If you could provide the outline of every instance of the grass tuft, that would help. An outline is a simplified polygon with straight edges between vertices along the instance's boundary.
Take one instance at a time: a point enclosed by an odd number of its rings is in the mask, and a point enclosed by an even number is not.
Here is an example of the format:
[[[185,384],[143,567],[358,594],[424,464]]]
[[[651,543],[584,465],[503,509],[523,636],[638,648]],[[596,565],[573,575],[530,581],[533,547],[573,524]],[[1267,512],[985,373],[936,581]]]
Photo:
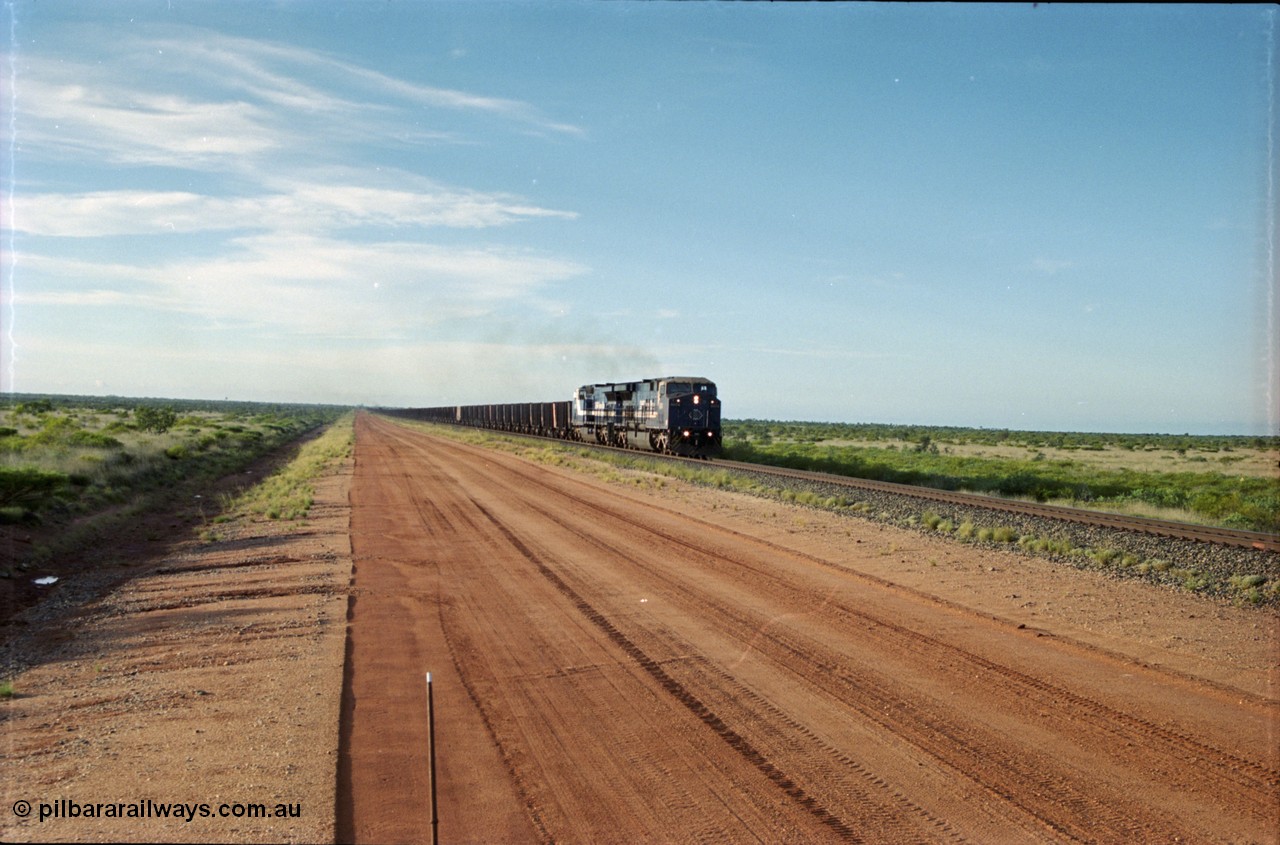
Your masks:
[[[313,504],[314,481],[333,463],[350,456],[354,438],[353,413],[349,413],[338,420],[321,436],[303,446],[292,462],[231,502],[231,510],[246,513],[263,515],[272,520],[282,519],[291,520],[304,518]]]

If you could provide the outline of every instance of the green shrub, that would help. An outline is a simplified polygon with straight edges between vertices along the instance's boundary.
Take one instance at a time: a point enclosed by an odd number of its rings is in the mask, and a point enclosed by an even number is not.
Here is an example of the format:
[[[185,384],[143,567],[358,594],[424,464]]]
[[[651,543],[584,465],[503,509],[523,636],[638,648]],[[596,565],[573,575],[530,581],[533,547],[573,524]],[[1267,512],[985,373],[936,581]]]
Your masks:
[[[0,508],[0,524],[20,524],[26,522],[38,521],[34,514],[29,511],[25,508],[18,506],[5,506]],[[1,574],[5,570],[0,570]]]
[[[65,438],[65,444],[72,446],[109,449],[124,449],[124,444],[120,441],[101,432],[94,432],[81,430],[72,433]]]
[[[43,413],[47,413],[53,411],[53,405],[51,400],[43,399],[20,403],[14,407],[15,413],[37,415]]]
[[[144,405],[136,408],[134,412],[135,425],[139,430],[163,433],[173,427],[177,420],[177,415],[172,406],[157,407]]]
[[[1108,548],[1099,548],[1087,553],[1087,556],[1098,565],[1102,567],[1106,567],[1111,565],[1121,557],[1121,553],[1117,550]]]
[[[20,467],[14,468],[0,467],[0,507],[15,507],[37,508],[52,500],[69,482],[69,477],[65,473],[43,470],[30,467]]]

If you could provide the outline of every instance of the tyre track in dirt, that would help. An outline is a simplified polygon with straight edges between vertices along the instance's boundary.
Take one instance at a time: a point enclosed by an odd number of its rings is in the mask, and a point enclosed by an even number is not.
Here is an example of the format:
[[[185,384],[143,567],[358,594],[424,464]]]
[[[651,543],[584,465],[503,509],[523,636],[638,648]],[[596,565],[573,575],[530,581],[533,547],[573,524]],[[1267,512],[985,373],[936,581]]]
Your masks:
[[[335,817],[338,842],[416,842],[430,829],[424,672],[432,670],[438,682],[437,707],[472,717],[442,724],[437,739],[454,747],[462,761],[444,760],[442,766],[441,805],[466,818],[484,821],[453,841],[547,841],[509,790],[510,781],[491,733],[471,699],[472,691],[460,681],[439,625],[446,605],[438,587],[439,571],[426,538],[439,537],[447,547],[461,544],[447,532],[448,521],[430,499],[414,494],[419,485],[431,483],[430,466],[415,466],[416,475],[400,468],[415,461],[415,452],[402,441],[370,438],[365,415],[357,417],[356,475],[351,490],[352,579],[347,615],[346,664],[340,721]]]
[[[1077,728],[1083,726],[1098,734],[1100,742],[1143,740],[1142,749],[1178,758],[1188,765],[1209,767],[1204,776],[1218,778],[1222,787],[1247,790],[1258,807],[1280,787],[1280,769],[1201,742],[1190,735],[1160,725],[981,656],[945,640],[926,635],[828,596],[815,611],[837,622],[855,621],[887,644],[885,649],[900,648],[903,640],[910,641],[914,653],[941,665],[952,660],[953,683],[970,683],[979,676],[983,685],[996,684],[1009,698],[1028,702],[1027,707],[1050,708],[1055,719],[1071,718]],[[747,575],[768,584],[770,589],[783,589],[795,594],[790,603],[798,606],[811,600],[805,590],[773,570],[751,566],[738,558],[727,557],[709,543],[655,533],[650,526],[622,511],[608,508],[588,498],[573,498],[568,507],[544,508],[543,515],[576,533],[581,532],[560,514],[592,512],[602,518],[628,524],[636,530],[633,543],[636,548],[653,548],[663,544],[700,556],[702,564],[739,579]],[[700,527],[712,534],[730,534],[736,542],[760,543],[757,539],[704,524]],[[797,555],[794,551],[764,543],[771,554]],[[539,483],[536,475],[518,472],[532,490]],[[803,554],[809,560],[847,575],[849,571]],[[1255,709],[1264,715],[1273,714],[1276,707],[1261,706]],[[629,563],[644,568],[644,561],[630,556]],[[687,581],[682,590],[696,590],[696,581]],[[585,542],[594,542],[603,550],[599,542],[580,534]]]
[[[1188,680],[1105,659],[985,618],[905,596],[830,561],[651,507],[503,455],[379,426],[376,433],[395,442],[404,487],[415,489],[417,522],[458,544],[434,573],[451,584],[433,599],[441,638],[514,797],[529,818],[528,838],[620,841],[624,832],[698,841],[753,841],[765,829],[773,840],[827,838],[874,841],[1036,840],[1173,841],[1179,838],[1264,842],[1275,823],[1264,816],[1277,797],[1276,768],[1249,746],[1257,727],[1224,748],[1217,726],[1241,715],[1253,726],[1274,717],[1266,706],[1241,698],[1236,712],[1217,717],[1208,737],[1191,736],[1184,711],[1166,712],[1158,701],[1134,707],[1135,696],[1185,694]],[[1114,696],[1101,682],[1052,674],[1063,665],[1091,666],[1099,673],[1127,678]],[[657,727],[676,739],[674,756],[645,748],[644,736]],[[603,797],[591,773],[615,776],[620,796]],[[1200,696],[1225,707],[1221,690],[1208,689]],[[573,797],[582,788],[606,813]],[[565,707],[585,707],[588,716],[563,714]]]
[[[396,508],[363,496],[360,474],[364,454],[358,434],[352,520],[355,563],[351,697],[357,706],[344,708],[346,778],[340,778],[339,831],[358,841],[398,841],[418,836],[426,825],[413,796],[423,786],[419,763],[399,749],[422,749],[411,729],[385,731],[386,723],[413,721],[412,681],[423,663],[439,666],[446,653],[458,672],[443,672],[436,699],[444,720],[436,729],[442,750],[441,837],[446,841],[641,841],[654,837],[709,841],[760,841],[752,830],[768,831],[769,840],[802,842],[835,839],[804,823],[801,812],[771,805],[764,785],[747,783],[741,769],[687,725],[672,724],[670,704],[650,679],[603,637],[582,637],[582,615],[507,543],[478,528],[447,471],[423,470],[411,486],[432,499],[435,509],[402,501]],[[415,530],[396,518],[436,513],[439,518],[416,538],[412,561],[399,560],[384,541],[393,535],[409,537]],[[489,760],[471,761],[475,779],[490,786],[490,800],[477,802],[457,782],[462,758],[487,750]],[[380,448],[379,460],[417,466],[413,443],[395,437],[396,449]],[[417,594],[434,582],[448,583],[416,609],[392,600],[382,585],[399,594]],[[708,784],[693,773],[700,766],[731,770],[726,790],[715,777]],[[493,817],[523,817],[523,829],[495,830]],[[423,646],[417,654],[387,646],[408,635]],[[376,483],[382,494],[406,490],[400,478]],[[378,545],[370,546],[359,529],[377,524]],[[440,707],[449,689],[455,690],[453,702]]]
[[[989,691],[995,687],[1027,709],[1038,708],[1051,718],[1072,720],[1076,729],[1086,729],[1096,734],[1098,742],[1143,740],[1136,747],[1154,757],[1149,763],[1158,762],[1159,755],[1175,756],[1199,776],[1217,778],[1223,787],[1248,791],[1246,807],[1261,808],[1280,785],[1280,773],[1276,768],[1200,742],[1189,735],[1159,725],[967,651],[939,638],[930,637],[881,617],[857,609],[839,601],[829,599],[813,612],[843,624],[853,620],[865,628],[865,633],[882,641],[884,650],[900,649],[906,640],[916,655],[931,658],[941,666],[951,660],[952,683],[968,687],[980,682]],[[719,557],[714,550],[661,535],[637,539],[637,545],[667,543],[704,556],[703,565],[728,564],[727,574],[743,575],[739,562]],[[653,535],[643,524],[623,514],[608,512],[589,501],[579,500],[576,505],[631,524],[647,534]],[[780,588],[793,589],[792,585],[772,574],[759,569],[751,574]],[[761,619],[738,619],[736,628],[745,633],[760,630]],[[548,519],[557,519],[555,512],[547,511]],[[804,643],[792,650],[803,654]],[[696,589],[691,582],[686,589]],[[643,566],[638,559],[631,562]]]
[[[755,640],[755,649],[769,652],[778,668],[795,673],[798,682],[812,684],[817,676],[828,679],[820,685],[829,694],[896,737],[905,738],[964,777],[981,770],[983,777],[974,783],[995,798],[1023,811],[1046,828],[1077,840],[1096,840],[1101,820],[1114,835],[1114,841],[1132,841],[1137,835],[1159,831],[1174,839],[1156,816],[1139,821],[1114,811],[1111,805],[1090,796],[1078,782],[1039,769],[1010,750],[999,754],[1000,738],[940,720],[939,715],[911,702],[909,693],[886,678],[856,671],[814,640],[793,640],[781,635],[776,627],[766,638],[758,635],[770,627],[768,618],[736,614],[710,596],[699,593],[695,579],[686,579],[679,591],[687,596],[690,611],[713,617],[721,630],[737,632],[738,638]],[[744,754],[793,797],[839,831],[852,835],[853,826],[837,818],[749,741],[724,725],[723,710],[713,710],[688,692],[683,683],[663,675],[662,685],[719,731],[729,745]],[[789,726],[790,736],[771,739],[776,748],[792,746],[787,757],[808,762],[808,778],[828,791],[844,781],[838,768],[813,771],[813,754],[830,756],[831,748],[797,741],[814,735],[806,726],[765,702],[757,712],[743,713],[738,723]],[[895,817],[887,808],[873,814],[867,813],[869,796],[847,788],[836,800],[861,810],[860,827],[878,822],[880,838],[896,841],[907,835],[903,829],[891,831],[885,821]],[[585,601],[577,599],[582,610],[641,661],[649,659]],[[693,543],[670,541],[701,555],[701,573],[711,564],[726,564],[732,576],[741,577],[743,568],[734,561],[711,553]],[[717,698],[727,707],[756,696],[724,674]],[[670,579],[668,568],[647,566],[641,559],[614,551],[608,543],[579,534],[603,553],[614,552],[632,565]],[[903,809],[950,833],[950,828],[908,801]],[[573,511],[556,502],[542,512],[547,519],[565,524],[556,515]],[[630,547],[643,548],[668,542],[666,536],[653,536]],[[604,511],[583,499],[570,504],[581,510]],[[622,514],[603,513],[607,518],[641,526]],[[716,690],[716,685],[703,676],[695,688]],[[1062,807],[1072,808],[1074,820],[1063,821]],[[556,582],[564,583],[543,565],[544,575]],[[537,555],[524,548],[525,554],[537,562]],[[1040,805],[1026,799],[1039,795]],[[766,578],[776,588],[777,578]]]
[[[670,694],[708,726],[729,746],[820,822],[850,841],[916,841],[923,830],[931,832],[931,838],[950,838],[954,833],[950,825],[891,788],[890,784],[824,742],[816,734],[726,673],[716,669],[702,656],[654,659],[552,569],[550,553],[529,547],[480,504],[476,503],[499,531],[598,628],[614,641]],[[580,540],[635,565],[638,561],[603,542],[579,533]],[[834,810],[801,784],[807,780],[839,803],[843,810]],[[669,654],[696,653],[694,644],[681,641],[663,647]],[[826,759],[827,763],[815,777],[815,759]],[[789,771],[785,759],[805,770],[804,774]],[[560,523],[553,511],[542,511],[549,522]],[[759,743],[745,735],[748,730],[763,737]],[[645,636],[656,641],[662,638],[645,631]],[[713,613],[703,606],[701,613]],[[733,725],[744,726],[741,733]]]
[[[707,705],[638,646],[549,567],[543,558],[527,546],[499,520],[473,500],[477,508],[489,519],[493,526],[535,566],[541,574],[571,601],[575,608],[611,640],[666,691],[711,729],[731,748],[757,769],[820,822],[850,841],[865,841],[856,835],[853,826],[811,796],[747,738],[736,731],[714,710]],[[883,823],[891,818],[887,815],[878,820]]]
[[[1273,767],[1234,754],[1013,669],[827,597],[816,612],[833,621],[847,624],[852,618],[883,643],[883,650],[911,650],[918,660],[949,667],[949,686],[1000,697],[1017,704],[1022,712],[1053,723],[1070,723],[1074,731],[1088,730],[1098,754],[1116,745],[1130,749],[1128,767],[1180,775],[1182,789],[1207,796],[1226,795],[1233,798],[1233,809],[1265,825],[1280,779]],[[548,499],[535,474],[521,472],[530,502],[541,502],[543,515],[594,543],[601,552],[613,551],[586,534],[589,523],[578,524],[561,514],[595,513],[598,519],[627,523],[636,530],[628,547],[650,549],[663,545],[682,548],[687,563],[696,555],[700,567],[718,567],[728,578],[755,578],[796,595],[788,600],[793,607],[812,602],[801,589],[773,572],[727,558],[706,543],[654,534],[642,521],[583,498],[565,504]],[[864,676],[852,676],[840,660],[828,654],[823,663],[826,674],[865,696],[872,688],[881,692],[864,715],[870,719],[891,706],[904,716],[901,736],[913,736],[912,727],[927,726],[926,737],[935,734],[950,736],[949,744],[918,743],[923,748],[942,748],[940,759],[954,758],[957,749],[969,748],[969,767],[989,756],[1001,740],[991,736],[975,743],[962,742],[963,734],[938,722],[936,701],[905,710],[911,695],[883,678],[877,683]],[[1002,767],[1004,801],[1018,792],[1017,784],[1042,782],[1041,793],[1054,805],[1074,806],[1087,823],[1069,828],[1082,837],[1095,837],[1096,818],[1110,816],[1121,840],[1142,829],[1150,833],[1164,825],[1158,815],[1139,821],[1118,815],[1085,793],[1095,790],[1086,771],[1068,780],[1044,777],[1011,754]],[[691,609],[721,615],[721,624],[747,637],[763,628],[760,618],[730,619],[710,597],[698,594],[697,578],[686,579],[676,594],[685,596]],[[804,640],[783,644],[784,652],[775,659],[783,667],[824,652],[820,644]],[[1051,828],[1060,827],[1053,815],[1027,808]],[[649,567],[656,579],[677,577],[665,567]],[[629,564],[646,569],[643,559],[628,557]],[[880,720],[887,730],[894,726]]]
[[[653,658],[554,572],[555,551],[534,539],[526,543],[479,503],[473,503],[490,520],[492,528],[505,536],[552,583],[573,602],[580,612],[615,642],[666,691],[715,732],[726,745],[753,766],[801,808],[846,841],[913,841],[948,838],[949,825],[890,789],[886,783],[833,749],[812,743],[813,735],[722,673],[706,670],[694,673],[680,672],[689,679],[683,683],[663,666],[676,667],[677,671],[708,664],[704,657],[676,657],[660,660]],[[805,789],[805,781],[838,800],[843,816]],[[579,541],[592,543],[603,554],[632,559],[606,543],[578,534]],[[715,695],[718,704],[713,708],[690,690],[699,689]],[[814,757],[832,756],[818,777],[813,775]],[[534,507],[548,524],[559,524],[554,512]],[[745,700],[755,701],[760,707],[744,710],[740,704]],[[679,650],[697,653],[692,644],[682,643]],[[795,730],[777,731],[774,725],[787,725]],[[745,734],[748,729],[762,741],[756,742]],[[536,482],[523,494],[540,487]]]

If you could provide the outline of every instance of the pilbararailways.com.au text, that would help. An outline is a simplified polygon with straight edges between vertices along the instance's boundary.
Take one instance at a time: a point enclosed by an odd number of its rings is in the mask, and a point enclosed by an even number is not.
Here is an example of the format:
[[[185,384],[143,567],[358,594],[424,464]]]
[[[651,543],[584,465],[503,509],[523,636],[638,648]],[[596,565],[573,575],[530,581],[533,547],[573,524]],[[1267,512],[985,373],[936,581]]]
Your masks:
[[[114,818],[121,819],[172,819],[190,822],[196,818],[272,819],[297,819],[302,817],[301,803],[277,803],[273,804],[244,802],[205,803],[201,802],[159,802],[149,799],[127,802],[80,802],[73,799],[63,798],[47,802],[15,801],[12,807],[13,815],[24,818],[34,815],[38,822],[57,820]]]

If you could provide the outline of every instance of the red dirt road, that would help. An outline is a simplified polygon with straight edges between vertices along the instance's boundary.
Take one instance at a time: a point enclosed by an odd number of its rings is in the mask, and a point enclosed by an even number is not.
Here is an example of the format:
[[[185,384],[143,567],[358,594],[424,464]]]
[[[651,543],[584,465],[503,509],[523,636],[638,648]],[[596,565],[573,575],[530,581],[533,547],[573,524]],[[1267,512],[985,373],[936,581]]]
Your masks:
[[[359,416],[351,501],[353,575],[337,798],[338,840],[361,842],[423,841],[429,834],[424,672],[435,680],[441,842],[731,842],[906,841],[1277,842],[1280,783],[1275,699],[1158,668],[1031,627],[1024,628],[859,572],[852,545],[847,559],[791,549],[750,528],[715,524],[513,456],[426,435],[369,415]]]

